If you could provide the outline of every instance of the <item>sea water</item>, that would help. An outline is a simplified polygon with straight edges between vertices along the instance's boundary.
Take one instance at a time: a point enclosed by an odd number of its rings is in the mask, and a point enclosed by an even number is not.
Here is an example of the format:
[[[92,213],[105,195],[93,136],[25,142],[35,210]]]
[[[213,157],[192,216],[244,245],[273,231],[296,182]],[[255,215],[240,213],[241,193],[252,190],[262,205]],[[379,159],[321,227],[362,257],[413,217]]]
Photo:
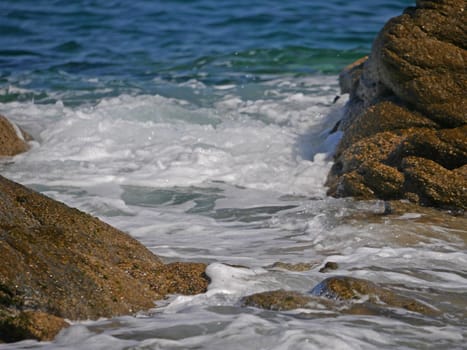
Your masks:
[[[385,215],[384,202],[327,198],[324,183],[340,133],[329,133],[342,114],[346,96],[339,97],[337,74],[343,66],[368,53],[375,35],[389,18],[399,14],[414,1],[256,1],[232,0],[120,1],[3,0],[0,4],[0,111],[35,137],[30,151],[0,163],[1,174],[93,215],[132,235],[165,261],[205,261],[211,282],[207,293],[194,296],[173,295],[156,303],[154,309],[134,315],[94,321],[74,322],[51,342],[25,341],[0,347],[9,349],[463,349],[467,334],[466,318],[467,264],[465,218],[442,214],[434,215],[421,210],[398,215]],[[425,316],[395,308],[381,315],[350,315],[315,304],[306,309],[281,312],[242,306],[241,297],[257,292],[280,289],[307,292],[327,276],[340,275],[369,279],[433,306],[441,312],[438,316]],[[310,264],[308,271],[288,271],[274,266],[275,262]],[[325,274],[318,272],[328,260],[339,263],[339,270]]]

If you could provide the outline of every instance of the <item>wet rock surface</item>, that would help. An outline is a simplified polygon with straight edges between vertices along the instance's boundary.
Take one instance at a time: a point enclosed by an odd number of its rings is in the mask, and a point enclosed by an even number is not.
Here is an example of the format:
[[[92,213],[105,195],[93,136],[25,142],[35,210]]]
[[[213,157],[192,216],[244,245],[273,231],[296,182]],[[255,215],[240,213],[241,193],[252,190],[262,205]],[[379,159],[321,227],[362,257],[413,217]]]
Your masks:
[[[318,305],[320,309],[325,308],[329,310],[352,314],[381,314],[391,309],[396,308],[402,309],[426,315],[435,315],[439,312],[427,304],[421,302],[409,297],[403,296],[388,288],[383,287],[373,282],[357,278],[338,276],[334,276],[324,280],[317,285],[307,294],[301,293],[294,291],[278,290],[259,293],[248,296],[243,299],[245,305],[271,310],[284,311],[301,308],[308,308],[312,309]]]
[[[281,269],[291,271],[299,272],[303,271],[307,271],[314,267],[315,264],[316,266],[316,263],[308,262],[294,263],[296,264],[290,263],[280,262],[276,262],[270,267],[277,269]]]
[[[198,263],[179,263],[165,264],[135,239],[89,215],[46,197],[0,176],[0,253],[2,260],[0,267],[0,332],[2,340],[9,341],[32,337],[38,339],[51,339],[66,324],[63,319],[79,320],[128,314],[154,307],[154,301],[162,298],[169,293],[194,294],[204,292],[209,281],[204,272],[206,265]]]
[[[337,263],[335,262],[329,261],[327,262],[326,262],[324,266],[318,271],[321,273],[325,273],[333,271],[338,269],[339,267]]]
[[[306,306],[313,298],[309,296],[293,291],[279,290],[271,291],[260,293],[255,294],[245,297],[243,301],[246,306],[256,307],[270,310],[283,311],[306,307]]]
[[[340,197],[353,196],[362,199],[407,199],[418,204],[448,209],[463,210],[467,209],[467,100],[465,96],[467,89],[467,72],[464,65],[467,60],[466,42],[467,44],[465,1],[461,0],[441,1],[417,1],[417,7],[409,8],[400,16],[389,21],[381,31],[373,44],[371,55],[347,67],[340,75],[341,91],[350,94],[344,117],[338,128],[344,133],[335,155],[335,163],[328,176],[329,195]]]
[[[11,313],[7,316],[1,316],[1,320],[2,340],[6,342],[13,342],[25,339],[37,339],[47,341],[53,340],[53,339],[60,330],[69,326],[69,325],[63,318],[39,311],[22,311],[15,313],[16,312]]]
[[[386,305],[390,307],[402,308],[406,310],[423,314],[435,314],[436,310],[425,304],[411,298],[400,295],[390,289],[382,287],[375,283],[362,279],[347,277],[336,276],[328,278],[321,282],[310,291],[312,295],[324,297],[335,300],[360,300],[364,298],[368,298],[366,302],[377,305]]]
[[[27,151],[29,148],[27,141],[31,140],[31,137],[17,126],[2,115],[0,115],[0,157],[11,156]]]

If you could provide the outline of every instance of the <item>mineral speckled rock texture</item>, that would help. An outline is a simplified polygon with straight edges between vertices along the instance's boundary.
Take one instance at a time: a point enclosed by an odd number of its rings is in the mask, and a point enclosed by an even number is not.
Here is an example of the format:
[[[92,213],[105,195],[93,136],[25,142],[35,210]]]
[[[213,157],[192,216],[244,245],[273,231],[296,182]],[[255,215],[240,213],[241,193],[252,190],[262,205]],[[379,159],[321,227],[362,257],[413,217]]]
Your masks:
[[[20,153],[27,151],[29,148],[27,141],[31,139],[30,136],[23,131],[12,123],[6,118],[0,114],[0,157],[5,156],[13,156]]]
[[[417,7],[407,8],[402,15],[392,19],[386,24],[375,40],[370,56],[347,67],[340,75],[341,92],[350,94],[344,117],[339,127],[343,134],[335,155],[335,163],[328,176],[329,195],[340,197],[352,196],[363,199],[377,198],[384,199],[406,199],[422,205],[465,211],[467,204],[467,50],[467,45],[465,0],[446,0],[442,1],[417,1]]]
[[[305,294],[295,291],[278,290],[263,292],[247,296],[243,300],[244,305],[271,310],[284,311],[295,309],[320,309],[332,311],[340,311],[336,315],[341,313],[350,314],[358,314],[375,315],[387,313],[392,308],[404,309],[410,311],[426,315],[434,315],[438,314],[438,310],[429,305],[415,299],[398,294],[393,290],[367,280],[343,276],[335,276],[326,279],[317,284],[310,292]]]
[[[205,274],[205,265],[200,263],[179,263],[165,264],[141,244],[126,234],[89,215],[69,207],[0,176],[0,254],[2,261],[0,265],[0,341],[13,341],[29,338],[45,340],[53,338],[66,323],[63,319],[78,320],[129,314],[154,307],[154,301],[162,298],[169,293],[194,294],[205,291],[209,282]]]
[[[50,341],[63,328],[69,326],[65,319],[78,320],[129,314],[153,307],[155,301],[170,293],[195,294],[206,291],[208,280],[205,273],[205,265],[200,263],[177,263],[165,264],[141,244],[127,235],[93,217],[33,191],[0,175],[0,310],[0,342],[11,342],[30,338]],[[28,150],[27,140],[31,138],[4,117],[0,115],[0,156],[12,156]]]

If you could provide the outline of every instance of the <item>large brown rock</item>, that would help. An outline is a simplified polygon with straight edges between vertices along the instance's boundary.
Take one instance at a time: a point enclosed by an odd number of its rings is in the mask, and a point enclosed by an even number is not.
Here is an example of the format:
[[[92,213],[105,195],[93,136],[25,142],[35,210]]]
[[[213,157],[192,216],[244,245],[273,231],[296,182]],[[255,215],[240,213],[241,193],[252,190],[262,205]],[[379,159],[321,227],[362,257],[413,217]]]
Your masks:
[[[465,9],[465,0],[445,0],[441,1],[417,1],[418,7],[407,9],[405,13],[389,22],[376,40],[372,54],[372,58],[378,72],[378,79],[403,101],[421,111],[429,117],[446,127],[453,127],[465,124],[467,119],[467,101],[466,97],[467,77],[466,63],[467,59],[467,38],[466,34],[467,16]]]
[[[0,156],[13,156],[26,151],[30,148],[26,141],[30,140],[30,136],[3,116],[0,114]]]
[[[356,62],[345,69],[340,76],[341,91],[350,94],[344,117],[339,126],[344,133],[335,155],[335,162],[328,177],[329,194],[336,197],[354,196],[359,198],[408,199],[419,204],[443,208],[465,210],[467,206],[467,178],[465,169],[467,157],[467,84],[466,17],[464,0],[417,1],[417,7],[407,9],[404,14],[389,21],[376,38],[370,56]]]
[[[73,320],[94,319],[132,313],[153,307],[155,301],[170,293],[196,294],[206,290],[208,280],[204,273],[206,265],[199,263],[174,263],[166,265],[135,239],[89,215],[60,203],[0,176],[0,254],[2,261],[0,268],[0,340],[12,341],[30,337],[40,339],[51,339],[65,325],[64,318]]]

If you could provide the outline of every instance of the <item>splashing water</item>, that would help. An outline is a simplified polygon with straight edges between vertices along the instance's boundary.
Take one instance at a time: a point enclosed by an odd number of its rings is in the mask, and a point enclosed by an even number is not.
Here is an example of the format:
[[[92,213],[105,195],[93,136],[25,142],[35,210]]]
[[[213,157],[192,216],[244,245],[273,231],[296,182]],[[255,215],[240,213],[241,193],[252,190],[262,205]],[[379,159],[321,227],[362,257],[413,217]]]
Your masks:
[[[401,215],[385,214],[384,202],[327,198],[324,184],[340,134],[329,132],[341,116],[345,97],[332,104],[339,92],[336,74],[343,65],[368,52],[372,38],[385,20],[411,1],[344,3],[338,1],[285,3],[276,1],[245,5],[237,2],[175,1],[168,5],[135,0],[131,5],[118,1],[95,4],[85,0],[56,6],[40,1],[2,2],[0,46],[9,49],[0,53],[0,111],[34,135],[31,151],[0,163],[1,174],[96,216],[130,234],[168,262],[177,260],[206,262],[211,283],[206,293],[194,296],[173,296],[141,314],[95,321],[75,322],[52,342],[25,341],[0,347],[6,349],[389,349],[463,348],[467,336],[466,313],[467,265],[465,219],[423,209]],[[326,277],[340,275],[368,279],[428,304],[441,311],[438,316],[425,316],[400,309],[377,315],[350,315],[312,303],[309,308],[283,312],[242,306],[241,298],[252,293],[280,289],[307,292]],[[272,266],[276,262],[309,264],[309,271],[289,271]],[[327,261],[337,262],[338,270],[324,274],[319,271]],[[63,28],[63,36],[50,35],[58,25]],[[186,23],[198,23],[188,32]]]

